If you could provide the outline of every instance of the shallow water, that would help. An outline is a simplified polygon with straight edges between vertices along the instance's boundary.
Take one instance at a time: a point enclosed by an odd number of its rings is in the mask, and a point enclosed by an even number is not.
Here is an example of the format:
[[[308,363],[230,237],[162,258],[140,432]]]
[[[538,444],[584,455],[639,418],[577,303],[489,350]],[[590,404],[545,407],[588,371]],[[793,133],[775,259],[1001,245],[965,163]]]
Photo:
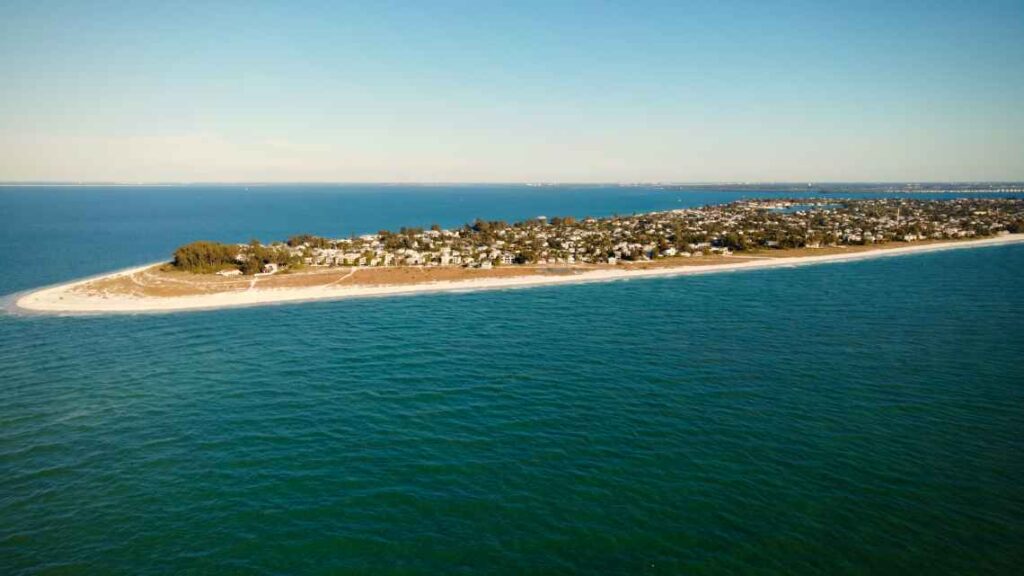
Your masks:
[[[223,573],[370,572],[415,573],[559,571],[681,573],[1013,573],[1024,560],[1024,441],[1024,295],[1019,289],[1024,246],[1007,246],[766,271],[503,291],[315,303],[183,314],[74,318],[0,316],[0,570],[5,573]],[[181,238],[216,229],[216,219],[191,220],[172,198],[131,197],[103,208],[89,195],[74,200],[92,216],[77,224],[71,211],[0,194],[4,212],[45,216],[45,225],[24,216],[4,231],[5,292],[153,259]],[[542,197],[518,208],[522,213],[627,212],[630,200],[613,195],[603,211],[599,193],[588,208],[553,209]],[[253,234],[285,236],[287,223],[259,210]],[[674,202],[648,190],[636,200],[638,212]],[[239,214],[226,208],[225,240],[244,233]],[[368,208],[355,221],[368,230],[391,225]],[[174,206],[166,223],[140,205]],[[38,260],[11,248],[15,236],[22,246],[41,246]]]

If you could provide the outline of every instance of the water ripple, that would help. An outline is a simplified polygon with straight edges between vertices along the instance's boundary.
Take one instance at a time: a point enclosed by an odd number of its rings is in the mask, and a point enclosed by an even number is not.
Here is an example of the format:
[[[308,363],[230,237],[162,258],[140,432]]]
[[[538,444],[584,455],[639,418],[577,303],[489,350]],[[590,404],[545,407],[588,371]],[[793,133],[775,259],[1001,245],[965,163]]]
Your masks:
[[[332,302],[178,315],[98,318],[0,317],[0,361],[4,399],[0,409],[0,569],[9,574],[44,572],[487,572],[1010,573],[1022,562],[1024,446],[1024,295],[1017,289],[1024,248],[1010,247],[861,262],[834,266],[500,292]]]

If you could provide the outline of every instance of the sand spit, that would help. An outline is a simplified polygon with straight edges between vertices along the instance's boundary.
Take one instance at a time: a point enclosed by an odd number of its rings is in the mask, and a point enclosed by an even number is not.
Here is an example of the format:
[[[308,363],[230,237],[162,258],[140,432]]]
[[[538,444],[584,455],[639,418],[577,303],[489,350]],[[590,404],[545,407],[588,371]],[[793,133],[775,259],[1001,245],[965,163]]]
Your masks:
[[[561,284],[728,272],[840,262],[938,251],[1024,243],[1024,234],[1011,234],[985,239],[942,242],[826,254],[818,256],[779,256],[756,258],[746,258],[742,256],[721,258],[721,263],[661,267],[631,268],[625,265],[598,269],[573,269],[568,273],[545,275],[528,272],[522,275],[394,284],[346,284],[331,282],[322,285],[278,288],[259,288],[254,283],[247,289],[234,288],[198,294],[165,296],[145,296],[92,291],[87,289],[91,284],[103,281],[134,278],[135,274],[153,268],[153,264],[36,290],[16,297],[12,309],[16,312],[55,314],[92,314],[168,312],[224,308],[361,297],[409,295],[430,292],[492,290]]]

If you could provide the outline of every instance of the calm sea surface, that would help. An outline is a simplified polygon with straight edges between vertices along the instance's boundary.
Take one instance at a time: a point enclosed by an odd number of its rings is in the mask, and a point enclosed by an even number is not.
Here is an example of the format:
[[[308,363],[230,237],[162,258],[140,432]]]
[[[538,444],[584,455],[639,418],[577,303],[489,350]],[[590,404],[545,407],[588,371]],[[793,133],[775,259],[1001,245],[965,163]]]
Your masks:
[[[880,573],[1013,574],[1024,564],[1024,245],[788,269],[479,293],[369,299],[167,315],[59,318],[0,315],[0,573],[485,573],[495,572],[875,574]],[[342,236],[407,225],[457,225],[476,217],[514,219],[545,215],[601,216],[732,201],[750,193],[665,191],[650,188],[402,187],[0,188],[0,295],[163,258],[177,245],[198,238],[233,241],[281,239],[297,231]]]

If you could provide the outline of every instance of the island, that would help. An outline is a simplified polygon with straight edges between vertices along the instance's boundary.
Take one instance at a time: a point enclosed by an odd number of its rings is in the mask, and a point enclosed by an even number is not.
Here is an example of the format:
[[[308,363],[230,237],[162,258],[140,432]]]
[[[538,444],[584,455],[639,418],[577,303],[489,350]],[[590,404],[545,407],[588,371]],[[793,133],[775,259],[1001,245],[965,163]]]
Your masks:
[[[542,216],[512,223],[479,219],[456,229],[411,227],[346,238],[328,238],[304,233],[269,245],[256,240],[243,244],[197,241],[175,249],[172,260],[33,291],[15,299],[17,310],[46,313],[127,313],[191,310],[340,298],[491,289],[744,270],[839,261],[948,249],[1024,242],[1024,200],[1015,198],[960,198],[936,200],[898,198],[844,199],[820,198],[756,199],[698,208],[605,217]]]

